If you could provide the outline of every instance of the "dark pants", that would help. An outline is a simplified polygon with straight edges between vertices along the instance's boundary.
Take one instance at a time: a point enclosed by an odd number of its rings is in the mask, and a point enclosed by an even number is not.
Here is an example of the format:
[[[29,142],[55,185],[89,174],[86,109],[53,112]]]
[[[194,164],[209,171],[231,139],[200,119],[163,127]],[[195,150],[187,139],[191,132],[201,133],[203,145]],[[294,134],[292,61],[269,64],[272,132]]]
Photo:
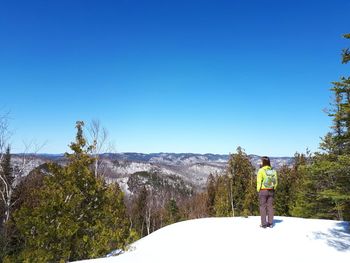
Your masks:
[[[263,226],[267,225],[267,221],[271,226],[273,223],[274,211],[273,207],[274,191],[272,190],[260,190],[259,195],[260,217],[261,215],[261,225]],[[266,217],[268,217],[268,221],[266,219]]]

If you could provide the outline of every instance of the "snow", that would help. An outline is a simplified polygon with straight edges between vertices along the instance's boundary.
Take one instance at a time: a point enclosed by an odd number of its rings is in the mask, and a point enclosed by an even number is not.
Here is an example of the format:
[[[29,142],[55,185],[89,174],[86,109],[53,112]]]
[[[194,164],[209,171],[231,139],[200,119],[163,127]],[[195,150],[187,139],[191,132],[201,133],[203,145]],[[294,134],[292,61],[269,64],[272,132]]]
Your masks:
[[[124,177],[116,179],[116,181],[119,185],[121,189],[125,195],[129,196],[133,193],[129,190],[129,187],[127,183],[129,178],[127,177]]]
[[[129,175],[138,172],[145,171],[149,171],[157,167],[157,166],[154,165],[149,163],[139,162],[126,162],[126,163],[119,166],[111,166],[114,173],[124,175]]]
[[[140,262],[145,263],[198,262],[202,263],[211,262],[258,262],[262,260],[270,262],[328,262],[349,262],[350,256],[350,240],[349,223],[340,221],[283,217],[275,217],[275,224],[273,228],[259,228],[260,217],[250,217],[246,218],[233,217],[229,218],[208,218],[185,221],[168,226],[156,231],[132,244],[127,252],[118,256],[90,260],[78,261],[88,263],[131,263]]]

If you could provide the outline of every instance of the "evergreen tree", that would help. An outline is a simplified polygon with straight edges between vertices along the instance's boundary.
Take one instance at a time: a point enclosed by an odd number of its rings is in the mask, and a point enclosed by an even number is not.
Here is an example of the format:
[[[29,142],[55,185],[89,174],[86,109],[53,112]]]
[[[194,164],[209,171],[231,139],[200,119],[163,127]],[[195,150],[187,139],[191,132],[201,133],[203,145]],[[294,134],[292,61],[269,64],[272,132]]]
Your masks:
[[[254,169],[247,155],[241,147],[237,147],[237,153],[231,155],[230,159],[228,163],[228,175],[231,180],[231,184],[230,191],[232,210],[233,216],[238,215],[251,215],[258,210],[257,209],[256,178],[255,176]]]
[[[13,183],[14,179],[13,170],[11,163],[11,158],[10,147],[9,145],[6,149],[6,150],[5,154],[1,163],[1,167],[2,173],[6,179],[5,180],[9,183]]]
[[[166,204],[165,209],[165,221],[167,225],[172,224],[180,221],[181,219],[180,213],[179,210],[177,203],[175,199],[171,198]]]
[[[12,207],[12,213],[14,213],[21,208],[24,203],[30,208],[34,208],[39,201],[40,201],[38,195],[32,194],[38,192],[43,187],[44,181],[44,177],[48,176],[52,176],[49,171],[49,166],[46,162],[33,170],[25,177],[18,183],[14,189],[13,200],[15,200],[14,204]],[[16,226],[15,218],[12,216],[7,224],[7,228],[8,234],[6,245],[4,252],[4,256],[7,256],[7,258],[11,258],[10,262],[16,258],[16,255],[19,255],[23,249],[25,245],[25,240]]]
[[[301,181],[301,190],[298,192],[296,204],[293,210],[293,215],[303,217],[321,218],[343,220],[349,220],[350,196],[349,186],[350,182],[350,155],[339,155],[336,160],[329,159],[327,154],[323,155],[319,154],[313,158],[313,162],[309,165],[301,167],[304,174]]]
[[[211,174],[210,174],[207,181],[207,203],[206,201],[208,215],[210,216],[214,216],[215,214],[215,199],[216,193],[215,184],[215,179],[213,175]]]
[[[290,176],[288,180],[286,180],[290,182],[288,193],[289,191],[289,195],[288,206],[289,207],[288,212],[289,215],[293,215],[293,211],[296,206],[298,194],[302,191],[302,181],[304,173],[303,174],[302,168],[310,163],[309,162],[308,160],[311,160],[311,156],[309,151],[307,151],[306,154],[295,153],[293,166],[290,172],[286,171],[288,176],[289,174]],[[283,181],[283,176],[282,179]]]
[[[328,115],[333,118],[332,133],[325,138],[322,147],[330,154],[350,154],[350,78],[342,77],[339,82],[333,82],[333,86],[331,90],[334,94],[335,100],[334,98],[333,109],[328,112]]]
[[[301,188],[297,195],[295,205],[292,211],[294,215],[308,217],[326,218],[344,220],[349,220],[350,202],[350,176],[349,172],[350,148],[350,78],[342,77],[339,82],[333,82],[334,87],[330,90],[334,93],[335,98],[332,110],[327,114],[332,117],[333,123],[332,130],[324,138],[319,147],[325,152],[316,154],[312,159],[312,163],[301,167],[302,175],[301,184]],[[349,50],[345,49],[342,55],[342,62],[346,64],[349,60]],[[350,38],[349,33],[344,37]]]
[[[83,135],[83,122],[77,122],[77,132],[76,141],[70,144],[72,154],[66,154],[69,161],[68,165],[64,167],[50,166],[51,176],[45,177],[43,186],[39,191],[30,193],[39,201],[35,204],[24,202],[14,216],[16,225],[24,241],[24,247],[17,258],[18,261],[39,262],[64,262],[101,256],[115,248],[122,248],[127,240],[129,232],[122,192],[116,185],[106,186],[104,182],[94,176],[91,167],[93,160],[89,155],[90,150]]]
[[[350,77],[342,77],[340,81],[331,83],[334,85],[331,89],[334,95],[334,101],[332,105],[332,109],[327,113],[331,117],[333,121],[332,132],[327,134],[323,140],[323,144],[321,144],[321,148],[330,154],[336,154],[334,155],[345,154],[350,154]],[[342,59],[343,64],[349,62],[349,48],[343,50]],[[345,34],[344,37],[350,40],[350,34]]]
[[[343,50],[342,57],[342,63],[348,63],[350,60],[350,52],[349,48],[347,48]],[[349,39],[350,39],[350,33],[348,34],[344,34],[344,38]]]
[[[143,186],[140,191],[135,197],[133,201],[131,219],[133,223],[133,227],[136,231],[139,236],[143,237],[147,235],[146,222],[147,202],[149,194],[146,187],[144,186]]]
[[[337,160],[333,161],[325,160],[321,160],[318,162],[316,164],[317,171],[322,182],[326,186],[319,192],[320,198],[323,202],[329,204],[328,213],[331,213],[331,217],[340,220],[350,220],[350,155],[346,154],[347,155],[339,155]]]
[[[216,180],[216,189],[214,206],[215,210],[215,215],[219,217],[225,216],[231,216],[232,214],[232,210],[231,201],[230,196],[231,198],[230,188],[231,182],[230,178],[226,175],[222,175],[224,176],[218,176]]]
[[[138,236],[135,230],[130,228],[130,226],[127,215],[126,211],[126,207],[124,201],[124,194],[120,187],[116,182],[107,186],[105,192],[105,201],[102,207],[102,217],[100,229],[102,231],[99,236],[100,237],[93,241],[96,243],[92,245],[95,247],[99,247],[99,249],[93,257],[97,257],[101,255],[105,255],[105,253],[117,248],[125,248],[126,245],[131,243],[138,239]]]
[[[281,216],[290,216],[290,202],[292,194],[291,190],[292,188],[293,181],[292,174],[292,169],[287,166],[284,166],[278,170],[278,191],[276,191],[274,205],[276,214],[280,215]]]
[[[243,215],[245,216],[257,214],[258,204],[257,204],[256,181],[254,170],[249,158],[241,147],[237,147],[237,153],[231,155],[228,164],[228,168],[226,174],[222,176],[218,176],[216,180],[215,198],[214,207],[216,216],[232,216]]]

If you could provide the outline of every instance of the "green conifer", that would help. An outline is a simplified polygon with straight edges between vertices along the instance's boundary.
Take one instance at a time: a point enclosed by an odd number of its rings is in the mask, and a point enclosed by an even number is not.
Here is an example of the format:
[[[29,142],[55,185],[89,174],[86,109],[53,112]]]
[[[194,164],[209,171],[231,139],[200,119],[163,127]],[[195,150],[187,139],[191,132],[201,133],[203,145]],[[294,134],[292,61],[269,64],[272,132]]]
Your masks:
[[[90,168],[93,160],[89,155],[89,150],[83,135],[83,122],[77,122],[77,132],[76,141],[70,145],[72,153],[66,155],[69,161],[67,166],[62,167],[51,165],[50,170],[51,176],[45,177],[43,187],[37,192],[33,192],[39,202],[34,205],[25,201],[15,215],[16,226],[21,234],[25,244],[23,249],[17,258],[18,261],[25,260],[32,262],[61,262],[98,257],[104,255],[112,249],[125,247],[129,232],[122,192],[116,185],[106,186],[104,182],[94,176]]]
[[[350,78],[342,77],[339,82],[333,82],[334,87],[330,90],[334,93],[335,98],[332,110],[327,114],[334,119],[332,129],[324,138],[319,147],[324,151],[322,153],[318,153],[312,158],[312,162],[304,166],[301,166],[302,176],[300,182],[300,188],[297,194],[295,204],[292,210],[293,215],[307,217],[328,218],[342,220],[350,220],[350,206],[350,173],[349,175],[350,164]],[[349,50],[345,49],[342,55],[342,62],[346,64],[349,60]],[[346,33],[345,37],[349,39],[350,35]]]
[[[133,223],[133,226],[137,233],[140,237],[143,237],[147,235],[146,222],[146,216],[147,202],[149,194],[146,187],[144,185],[140,190],[138,194],[134,197],[132,204],[131,219]]]
[[[166,224],[172,224],[177,222],[181,220],[181,218],[179,210],[177,203],[175,199],[171,198],[166,204],[165,209],[165,220]]]
[[[233,215],[252,215],[256,213],[257,209],[256,179],[253,167],[248,156],[241,147],[238,147],[236,153],[231,155],[231,157],[228,163],[228,175],[231,179],[231,198],[233,213]]]
[[[216,180],[216,189],[214,206],[215,210],[215,215],[219,217],[226,216],[231,216],[232,214],[232,209],[230,195],[231,197],[230,190],[230,186],[231,182],[230,178],[226,175],[222,175],[224,176],[218,176]]]
[[[349,48],[345,48],[347,49],[343,49],[342,56],[342,63],[348,63],[350,60],[350,52]],[[350,33],[342,35],[345,37],[343,38],[350,39]]]
[[[214,216],[215,214],[215,194],[216,196],[215,184],[216,184],[214,176],[211,174],[210,174],[207,181],[207,200],[206,204],[207,208],[207,212],[209,216]]]

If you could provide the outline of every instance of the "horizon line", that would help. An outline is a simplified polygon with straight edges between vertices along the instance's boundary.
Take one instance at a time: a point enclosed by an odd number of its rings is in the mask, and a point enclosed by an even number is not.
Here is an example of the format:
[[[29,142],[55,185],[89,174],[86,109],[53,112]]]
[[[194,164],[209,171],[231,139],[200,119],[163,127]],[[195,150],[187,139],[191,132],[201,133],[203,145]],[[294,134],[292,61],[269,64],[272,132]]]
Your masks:
[[[160,154],[174,154],[179,155],[183,154],[202,155],[223,155],[228,156],[235,153],[228,153],[224,154],[216,153],[205,153],[185,152],[147,152],[149,153],[141,152],[136,152],[129,151],[125,152],[108,152],[100,153],[97,155],[114,154],[141,154],[145,155]],[[20,153],[11,153],[11,155],[24,155],[22,154],[29,155],[44,155],[59,156],[63,156],[68,152],[60,153],[47,153],[43,152],[41,153],[22,153],[18,152]],[[268,157],[271,158],[292,158],[295,156],[272,156],[272,155]],[[254,154],[249,154],[245,153],[249,156],[256,156],[260,157],[264,155]]]

